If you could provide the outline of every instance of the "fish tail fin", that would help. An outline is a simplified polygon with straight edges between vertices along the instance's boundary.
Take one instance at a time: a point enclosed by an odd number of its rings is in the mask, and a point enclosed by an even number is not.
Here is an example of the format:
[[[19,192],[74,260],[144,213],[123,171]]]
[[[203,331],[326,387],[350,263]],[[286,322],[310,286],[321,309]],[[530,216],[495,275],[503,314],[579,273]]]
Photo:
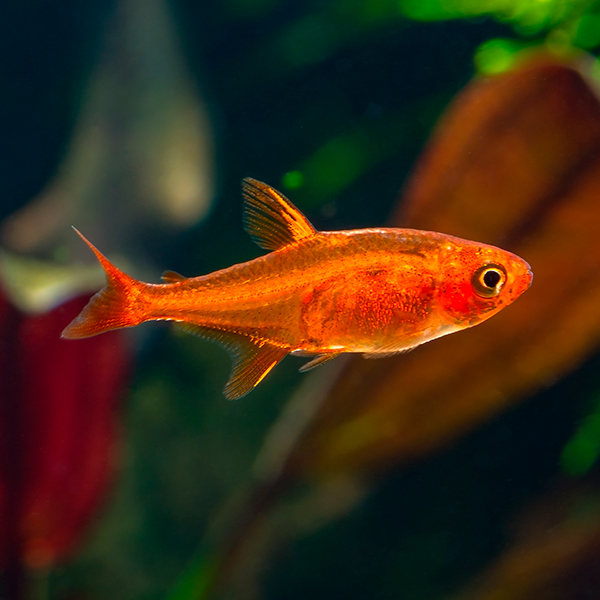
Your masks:
[[[78,316],[63,330],[61,337],[69,339],[84,338],[115,329],[133,326],[138,324],[145,320],[140,314],[137,298],[147,284],[140,282],[125,274],[116,267],[90,242],[75,228],[76,232],[90,248],[94,253],[106,273],[107,285],[93,296]]]

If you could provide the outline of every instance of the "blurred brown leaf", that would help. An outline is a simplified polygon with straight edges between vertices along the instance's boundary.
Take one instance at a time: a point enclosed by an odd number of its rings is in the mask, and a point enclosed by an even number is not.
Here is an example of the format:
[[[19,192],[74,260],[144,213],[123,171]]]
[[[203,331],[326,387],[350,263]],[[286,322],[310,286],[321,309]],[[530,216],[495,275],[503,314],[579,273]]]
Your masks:
[[[598,560],[600,556],[600,493],[596,485],[582,484],[575,488],[554,493],[541,502],[526,515],[522,522],[516,541],[465,591],[451,598],[455,600],[591,600],[598,597],[600,588],[600,573],[598,569]]]
[[[600,344],[600,102],[586,78],[585,57],[567,59],[545,54],[526,55],[513,71],[470,83],[446,111],[406,188],[391,225],[435,230],[498,245],[519,254],[531,264],[535,277],[532,288],[512,306],[481,325],[419,347],[410,354],[378,360],[366,360],[359,356],[340,358],[309,376],[270,432],[256,463],[256,485],[228,531],[219,535],[218,566],[205,597],[234,598],[251,597],[261,566],[255,557],[267,555],[285,531],[291,536],[302,535],[302,523],[319,521],[318,506],[327,506],[323,513],[328,520],[347,512],[362,498],[372,476],[431,452],[509,406],[548,386],[581,363]],[[311,483],[293,512],[285,511],[293,494],[280,502],[284,492],[301,481]],[[337,480],[350,502],[334,504],[322,502],[323,493]]]
[[[513,403],[550,384],[582,362],[600,343],[600,148],[600,104],[582,72],[585,62],[566,62],[553,56],[540,55],[526,59],[515,71],[473,82],[459,95],[443,117],[425,153],[417,166],[391,224],[440,231],[502,246],[525,258],[531,264],[535,278],[531,289],[512,306],[485,324],[422,346],[410,354],[375,361],[353,356],[336,376],[328,391],[320,394],[319,406],[289,455],[284,471],[291,477],[312,478],[335,472],[366,472],[383,469],[432,451]]]

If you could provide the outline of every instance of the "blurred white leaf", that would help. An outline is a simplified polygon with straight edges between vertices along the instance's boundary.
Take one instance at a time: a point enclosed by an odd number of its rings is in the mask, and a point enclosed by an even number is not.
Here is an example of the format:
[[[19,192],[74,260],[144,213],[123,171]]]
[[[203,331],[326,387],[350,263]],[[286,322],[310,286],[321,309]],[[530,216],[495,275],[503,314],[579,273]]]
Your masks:
[[[60,247],[66,258],[74,253],[83,256],[86,249],[72,232],[69,225],[75,225],[105,251],[134,250],[140,238],[192,225],[206,215],[214,195],[214,172],[213,139],[208,114],[186,67],[174,28],[164,0],[121,0],[110,23],[100,58],[90,77],[72,139],[55,178],[36,199],[6,220],[2,229],[2,241],[11,250],[48,256]]]

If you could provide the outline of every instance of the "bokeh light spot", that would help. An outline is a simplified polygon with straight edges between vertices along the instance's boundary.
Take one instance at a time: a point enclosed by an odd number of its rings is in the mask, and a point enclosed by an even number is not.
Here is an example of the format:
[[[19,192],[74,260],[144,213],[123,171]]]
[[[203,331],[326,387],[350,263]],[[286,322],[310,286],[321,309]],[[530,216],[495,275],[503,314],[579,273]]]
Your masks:
[[[484,43],[477,49],[474,59],[477,70],[481,73],[488,75],[501,73],[507,71],[513,66],[515,59],[515,55],[519,48],[517,43],[511,40],[503,39],[493,39]]]
[[[331,23],[319,15],[311,15],[297,21],[287,28],[280,40],[280,51],[288,64],[292,66],[302,66],[317,63],[328,57],[337,45],[338,37]]]
[[[282,183],[283,187],[290,190],[297,189],[304,184],[304,178],[303,174],[299,171],[290,171],[284,175],[282,179]]]
[[[592,48],[600,44],[600,15],[596,14],[590,14],[588,15],[584,15],[579,21],[575,32],[574,41],[577,46],[588,49]]]
[[[584,420],[582,424],[571,440],[565,446],[561,455],[560,463],[563,470],[567,473],[573,476],[581,476],[586,474],[590,470],[597,460],[600,454],[600,411],[592,414]]]
[[[336,193],[345,187],[364,171],[366,160],[365,151],[357,140],[349,136],[342,136],[331,140],[318,150],[306,163],[304,171],[306,175],[306,181],[319,195],[325,197]]]

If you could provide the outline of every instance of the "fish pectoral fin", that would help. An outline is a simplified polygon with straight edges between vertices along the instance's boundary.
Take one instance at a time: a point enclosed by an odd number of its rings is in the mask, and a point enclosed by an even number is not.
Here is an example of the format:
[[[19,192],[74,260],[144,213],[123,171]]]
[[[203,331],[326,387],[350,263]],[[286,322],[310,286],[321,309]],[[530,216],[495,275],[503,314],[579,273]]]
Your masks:
[[[279,346],[264,340],[253,339],[247,335],[212,329],[182,322],[178,322],[176,326],[188,332],[218,343],[228,351],[232,359],[232,370],[228,381],[224,389],[224,395],[229,399],[238,399],[247,394],[262,381],[267,374],[289,353],[289,348]]]
[[[245,230],[261,248],[269,250],[276,250],[295,242],[314,236],[318,233],[305,216],[282,194],[268,185],[251,178],[245,178],[242,183],[242,192],[245,200],[244,223]]]
[[[179,283],[184,281],[188,278],[174,271],[168,270],[162,273],[161,279],[166,283]]]
[[[339,356],[340,356],[341,352],[332,353],[321,355],[306,363],[300,367],[299,372],[303,373],[313,369]]]

